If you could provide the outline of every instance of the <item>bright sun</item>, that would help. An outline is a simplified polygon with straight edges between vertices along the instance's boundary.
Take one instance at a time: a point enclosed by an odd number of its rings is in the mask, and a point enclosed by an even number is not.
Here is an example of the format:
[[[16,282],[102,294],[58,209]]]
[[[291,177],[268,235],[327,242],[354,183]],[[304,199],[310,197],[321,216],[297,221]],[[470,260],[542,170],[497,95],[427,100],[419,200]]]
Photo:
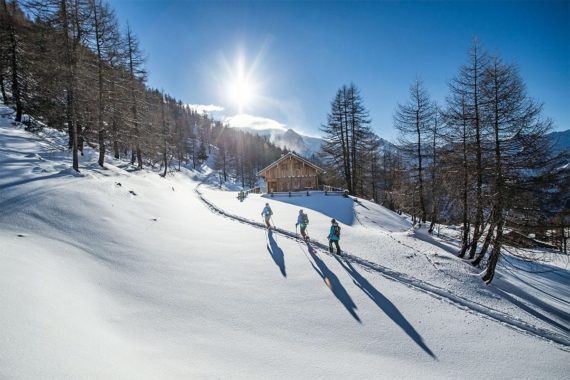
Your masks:
[[[255,74],[256,68],[259,62],[258,58],[250,65],[246,65],[245,54],[239,54],[233,67],[229,65],[224,58],[224,61],[228,76],[226,76],[224,90],[226,100],[238,108],[240,114],[249,109],[251,109],[254,104],[259,101],[259,83],[256,79]]]
[[[239,106],[240,113],[243,112],[243,108],[251,104],[254,97],[254,89],[250,81],[245,78],[240,76],[231,83],[229,87],[229,95],[232,102]]]

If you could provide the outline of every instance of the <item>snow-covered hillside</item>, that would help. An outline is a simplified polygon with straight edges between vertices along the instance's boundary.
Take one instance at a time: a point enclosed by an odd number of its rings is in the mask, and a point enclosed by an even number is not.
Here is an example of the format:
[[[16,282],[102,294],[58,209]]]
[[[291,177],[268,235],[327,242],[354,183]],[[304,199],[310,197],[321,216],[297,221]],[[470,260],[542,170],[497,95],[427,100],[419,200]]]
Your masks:
[[[433,378],[567,378],[570,368],[570,275],[564,264],[542,265],[540,273],[527,273],[525,263],[511,256],[502,265],[493,284],[485,287],[477,276],[477,271],[453,256],[453,242],[436,240],[421,230],[412,230],[407,220],[373,203],[317,194],[308,197],[274,198],[251,195],[241,203],[233,192],[216,190],[207,172],[181,171],[163,178],[151,171],[133,171],[128,163],[110,160],[106,170],[97,167],[94,151],[86,150],[80,175],[72,171],[64,138],[57,133],[39,138],[12,124],[8,116],[0,120],[0,378],[14,379],[47,378],[187,379],[192,378]],[[331,217],[341,221],[343,257],[332,256],[322,249]],[[294,239],[296,216],[300,207],[309,212],[311,244]],[[263,203],[272,205],[277,230],[269,233],[259,227]]]

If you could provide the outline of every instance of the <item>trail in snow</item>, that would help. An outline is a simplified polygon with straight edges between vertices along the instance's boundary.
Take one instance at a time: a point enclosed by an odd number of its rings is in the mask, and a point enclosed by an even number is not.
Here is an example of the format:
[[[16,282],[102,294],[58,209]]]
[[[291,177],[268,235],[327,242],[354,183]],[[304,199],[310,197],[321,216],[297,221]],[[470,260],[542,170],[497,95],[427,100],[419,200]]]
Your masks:
[[[502,324],[517,331],[557,344],[560,349],[570,352],[570,339],[566,336],[547,330],[538,327],[525,322],[513,319],[508,315],[500,311],[496,310],[454,294],[448,289],[444,289],[381,265],[355,256],[343,249],[342,259],[346,260],[346,265],[352,268],[351,263],[358,264],[367,270],[376,272],[391,280],[405,285],[429,295],[437,299],[445,301],[463,310],[477,314]],[[203,196],[198,185],[195,190],[198,197],[213,212],[233,220],[259,228],[265,229],[264,224],[224,211]],[[275,232],[299,242],[304,242],[299,235],[280,228],[275,228]],[[328,255],[337,256],[329,253],[328,246],[312,239],[308,245],[315,247],[321,252]],[[390,236],[389,237],[409,249],[418,251]],[[341,264],[342,260],[337,258]]]

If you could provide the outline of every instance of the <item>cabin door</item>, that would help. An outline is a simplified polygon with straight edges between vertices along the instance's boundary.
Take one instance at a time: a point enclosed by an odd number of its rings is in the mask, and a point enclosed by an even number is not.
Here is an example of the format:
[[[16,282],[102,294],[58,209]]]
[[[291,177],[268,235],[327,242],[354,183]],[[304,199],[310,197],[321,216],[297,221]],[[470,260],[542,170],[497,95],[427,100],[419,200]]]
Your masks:
[[[268,192],[271,193],[276,192],[277,188],[276,190],[276,182],[274,181],[270,181],[272,182],[268,182]]]

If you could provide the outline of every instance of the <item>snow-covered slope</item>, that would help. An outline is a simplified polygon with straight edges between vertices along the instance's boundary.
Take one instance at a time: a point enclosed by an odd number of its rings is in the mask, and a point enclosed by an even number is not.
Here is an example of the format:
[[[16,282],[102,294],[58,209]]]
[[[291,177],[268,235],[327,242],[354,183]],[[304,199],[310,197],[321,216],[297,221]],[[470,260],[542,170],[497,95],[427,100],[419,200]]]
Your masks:
[[[552,140],[553,148],[554,153],[558,153],[565,150],[570,152],[570,130],[563,131],[558,131],[549,133],[548,137]]]
[[[533,308],[517,298],[512,304],[514,323],[497,323],[489,304],[497,296],[497,312],[503,312],[506,304],[492,289],[477,285],[477,281],[457,282],[448,278],[449,288],[436,282],[438,272],[468,280],[469,271],[437,245],[417,237],[405,219],[366,201],[356,205],[346,198],[335,198],[333,208],[327,198],[272,199],[252,196],[239,203],[234,193],[218,191],[202,185],[208,175],[186,170],[163,178],[150,171],[132,172],[128,164],[116,160],[99,170],[87,150],[80,175],[69,170],[70,158],[55,138],[49,144],[0,118],[0,123],[0,372],[0,378],[133,378],[357,378],[565,378],[570,368],[568,346],[568,295],[551,281],[549,291],[558,301],[543,295]],[[328,255],[316,244],[310,247],[280,232],[271,233],[212,211],[195,192],[196,188],[211,202],[231,213],[259,222],[262,203],[270,202],[275,211],[275,221],[283,231],[294,231],[295,216],[300,206],[308,210],[311,221],[310,232],[315,241],[323,241],[331,216],[342,221],[342,245],[350,254],[339,258]],[[483,295],[468,306],[458,298],[438,296],[453,293],[451,287],[461,282],[463,287],[475,286]],[[543,314],[542,303],[547,303],[561,315]],[[542,331],[551,331],[558,343],[539,337]],[[515,329],[516,320],[525,322],[530,329]],[[503,272],[499,280],[512,281]],[[499,288],[513,297],[509,289]]]

